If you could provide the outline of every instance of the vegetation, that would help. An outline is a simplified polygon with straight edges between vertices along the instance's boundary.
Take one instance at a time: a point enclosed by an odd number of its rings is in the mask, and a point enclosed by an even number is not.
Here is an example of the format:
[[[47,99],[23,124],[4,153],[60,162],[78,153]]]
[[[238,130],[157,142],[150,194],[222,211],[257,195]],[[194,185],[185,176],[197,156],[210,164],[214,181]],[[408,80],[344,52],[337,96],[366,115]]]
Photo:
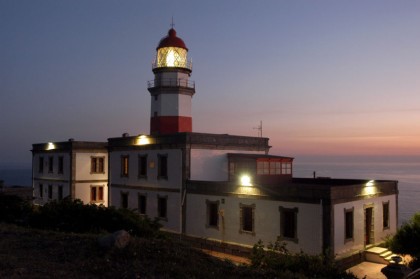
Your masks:
[[[89,233],[112,232],[122,229],[125,229],[133,235],[145,237],[152,237],[157,235],[159,231],[160,225],[157,220],[151,220],[141,216],[132,211],[125,209],[118,209],[111,207],[98,206],[94,204],[84,204],[79,200],[64,199],[58,202],[53,201],[43,206],[33,206],[27,201],[17,196],[0,194],[0,222],[12,223],[29,226],[35,228],[60,231],[80,233]]]
[[[15,196],[7,196],[0,194],[0,278],[175,278],[294,278],[298,279],[313,278],[356,278],[340,271],[335,267],[332,259],[324,256],[311,256],[303,254],[292,255],[288,252],[284,243],[277,241],[264,249],[264,245],[260,242],[254,246],[251,266],[242,265],[238,266],[229,261],[223,261],[208,255],[176,239],[161,236],[158,222],[141,217],[133,211],[93,205],[84,205],[81,201],[63,200],[59,202],[51,202],[41,207],[33,206],[28,202]],[[97,240],[101,233],[114,231],[124,229],[133,235],[129,245],[122,249],[114,248],[102,249]]]
[[[392,252],[404,255],[410,255],[413,259],[410,265],[413,269],[420,268],[420,213],[416,213],[408,222],[404,224],[398,229],[396,234],[386,242],[388,246]]]
[[[279,238],[275,243],[268,243],[266,250],[264,244],[260,241],[254,245],[251,258],[252,263],[252,267],[270,271],[275,274],[289,273],[293,274],[294,278],[356,278],[356,277],[343,271],[339,270],[335,264],[334,259],[326,255],[308,255],[303,253],[291,254],[286,247],[286,243]]]

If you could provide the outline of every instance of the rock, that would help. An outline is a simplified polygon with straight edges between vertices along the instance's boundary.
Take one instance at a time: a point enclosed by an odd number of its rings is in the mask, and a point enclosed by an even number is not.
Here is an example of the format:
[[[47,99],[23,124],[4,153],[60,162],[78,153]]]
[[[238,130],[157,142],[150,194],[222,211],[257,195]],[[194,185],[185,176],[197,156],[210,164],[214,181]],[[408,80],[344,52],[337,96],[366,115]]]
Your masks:
[[[98,243],[100,247],[108,249],[114,247],[121,249],[125,247],[129,244],[131,237],[129,233],[124,230],[120,230],[113,233],[102,237],[98,239]]]

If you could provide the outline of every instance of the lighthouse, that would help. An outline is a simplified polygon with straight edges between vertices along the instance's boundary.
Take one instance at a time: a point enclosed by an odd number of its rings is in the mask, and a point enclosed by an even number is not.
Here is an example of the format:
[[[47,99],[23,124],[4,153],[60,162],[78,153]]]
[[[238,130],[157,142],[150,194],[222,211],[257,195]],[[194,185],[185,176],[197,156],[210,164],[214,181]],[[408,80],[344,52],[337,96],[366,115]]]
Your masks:
[[[192,97],[195,93],[195,83],[189,79],[192,72],[192,62],[187,58],[188,49],[182,39],[178,37],[173,27],[168,31],[168,35],[161,39],[156,49],[156,55],[152,65],[154,76],[154,80],[148,82],[148,90],[151,95],[151,107],[150,130],[150,135],[161,135],[185,132],[192,132],[192,124],[191,107]]]

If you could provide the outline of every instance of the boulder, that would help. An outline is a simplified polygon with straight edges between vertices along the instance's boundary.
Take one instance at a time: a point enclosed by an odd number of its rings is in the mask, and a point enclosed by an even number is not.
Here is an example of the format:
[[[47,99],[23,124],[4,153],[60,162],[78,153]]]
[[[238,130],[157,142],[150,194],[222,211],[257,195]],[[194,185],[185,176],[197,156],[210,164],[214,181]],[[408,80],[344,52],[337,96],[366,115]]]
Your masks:
[[[125,247],[129,244],[131,237],[129,233],[124,230],[120,230],[110,234],[102,237],[98,239],[98,243],[100,247],[108,249],[114,247],[121,249]]]

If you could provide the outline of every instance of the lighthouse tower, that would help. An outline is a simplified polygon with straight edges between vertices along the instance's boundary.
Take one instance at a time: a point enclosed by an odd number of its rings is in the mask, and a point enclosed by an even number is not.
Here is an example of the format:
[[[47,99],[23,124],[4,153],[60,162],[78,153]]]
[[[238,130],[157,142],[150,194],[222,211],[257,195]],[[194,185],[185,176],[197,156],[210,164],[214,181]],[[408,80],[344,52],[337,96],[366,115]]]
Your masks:
[[[189,80],[192,70],[192,62],[187,60],[187,55],[188,49],[182,39],[177,36],[175,29],[171,28],[168,32],[167,36],[161,39],[156,49],[156,56],[152,65],[154,76],[154,80],[148,82],[148,89],[151,95],[151,109],[150,134],[155,135],[170,134],[182,132],[192,132],[191,100],[195,92],[195,83]]]

